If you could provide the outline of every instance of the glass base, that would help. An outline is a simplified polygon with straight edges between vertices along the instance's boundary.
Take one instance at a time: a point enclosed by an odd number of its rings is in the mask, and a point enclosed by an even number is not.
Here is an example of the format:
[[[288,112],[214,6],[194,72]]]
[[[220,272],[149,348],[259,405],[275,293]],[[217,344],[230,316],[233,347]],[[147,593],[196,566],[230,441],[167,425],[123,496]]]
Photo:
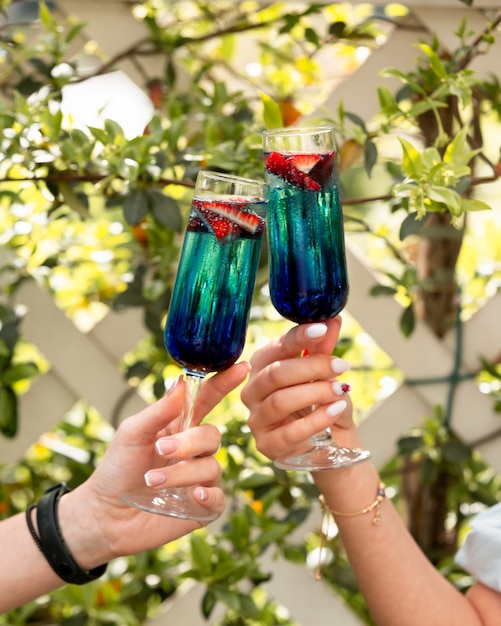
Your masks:
[[[351,466],[365,461],[370,458],[370,452],[366,450],[340,447],[331,442],[326,445],[317,445],[300,454],[281,458],[274,461],[274,465],[280,469],[291,470],[302,470],[311,472],[341,468]]]
[[[156,491],[152,490],[146,490],[129,493],[121,496],[121,500],[125,503],[138,509],[157,514],[188,520],[192,520],[204,522],[216,520],[219,515],[205,508],[193,499],[189,492],[184,488],[174,488],[172,489],[165,489]]]

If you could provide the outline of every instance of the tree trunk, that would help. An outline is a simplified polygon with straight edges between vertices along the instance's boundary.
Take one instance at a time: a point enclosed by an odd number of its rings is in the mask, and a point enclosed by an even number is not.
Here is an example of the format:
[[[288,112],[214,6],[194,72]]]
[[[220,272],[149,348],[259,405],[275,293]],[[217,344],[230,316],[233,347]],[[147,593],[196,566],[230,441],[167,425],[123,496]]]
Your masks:
[[[455,229],[450,223],[450,215],[434,213],[428,216],[423,237],[419,241],[417,259],[417,275],[421,285],[416,304],[417,316],[428,324],[437,337],[442,338],[456,323],[457,292],[456,265],[463,239],[463,231]],[[456,545],[456,532],[446,532],[447,498],[450,477],[447,472],[439,466],[436,475],[430,484],[423,484],[419,472],[419,468],[404,461],[403,482],[403,493],[406,505],[409,529],[415,539],[432,562],[436,563],[442,557],[455,551]]]

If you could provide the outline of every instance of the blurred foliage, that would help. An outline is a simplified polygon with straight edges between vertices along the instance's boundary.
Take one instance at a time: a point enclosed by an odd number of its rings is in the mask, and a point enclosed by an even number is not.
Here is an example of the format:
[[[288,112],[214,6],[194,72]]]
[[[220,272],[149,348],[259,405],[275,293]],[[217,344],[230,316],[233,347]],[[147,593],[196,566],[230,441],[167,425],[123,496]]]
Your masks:
[[[84,332],[113,310],[138,307],[143,311],[145,339],[123,358],[123,374],[150,399],[164,394],[166,379],[178,372],[163,347],[162,324],[169,302],[184,223],[198,169],[207,168],[262,178],[261,131],[266,127],[321,121],[336,125],[347,235],[380,275],[371,296],[396,298],[402,307],[400,328],[407,337],[414,331],[421,302],[437,288],[437,276],[422,276],[418,262],[421,243],[443,233],[457,233],[459,251],[447,278],[460,293],[461,319],[466,320],[499,291],[501,275],[500,223],[497,199],[499,184],[501,89],[498,77],[479,78],[469,67],[478,54],[488,54],[501,18],[494,16],[482,33],[472,33],[465,22],[457,26],[457,49],[444,51],[438,38],[417,45],[416,66],[408,73],[389,68],[383,75],[400,81],[401,88],[378,87],[379,111],[368,121],[341,106],[334,114],[323,107],[334,86],[362,63],[361,58],[377,49],[406,18],[406,8],[396,5],[296,3],[222,0],[187,1],[150,0],[130,7],[146,34],[111,59],[93,42],[83,41],[84,25],[75,17],[63,18],[41,3],[39,21],[27,24],[4,22],[0,27],[0,243],[2,247],[0,310],[0,430],[7,438],[16,434],[18,396],[50,365],[22,340],[22,310],[11,305],[17,288],[25,281],[34,279]],[[309,515],[316,492],[309,475],[280,472],[256,451],[237,392],[226,399],[210,416],[224,434],[219,456],[229,500],[224,523],[149,553],[113,562],[104,578],[79,589],[65,587],[0,618],[0,624],[140,625],[189,577],[207,587],[200,610],[205,617],[224,607],[220,626],[293,625],[286,608],[272,602],[261,586],[270,576],[262,560],[266,549],[300,564],[318,559],[319,534],[299,543],[290,534]],[[434,563],[462,590],[470,581],[452,565],[450,554],[471,514],[500,498],[500,481],[475,453],[455,436],[447,407],[437,407],[420,427],[402,437],[398,453],[382,472],[398,507],[407,515],[406,477],[418,478],[422,498],[434,492],[439,477],[448,477],[444,513],[447,546],[432,546]],[[18,464],[1,466],[0,511],[2,518],[24,510],[47,486],[64,479],[73,487],[90,475],[112,435],[112,429],[93,408],[80,404],[28,451]],[[83,128],[64,108],[64,88],[91,76],[105,75],[126,60],[138,65],[149,56],[162,59],[157,76],[145,76],[142,86],[155,108],[144,132],[132,138],[114,119]],[[403,374],[346,312],[339,352],[354,364],[350,375],[358,420],[403,382]],[[328,545],[324,549],[322,575],[367,623],[371,621],[333,527]],[[263,253],[245,355],[289,326],[274,313],[267,294],[267,258]],[[501,366],[479,357],[478,369],[470,374],[500,412]],[[82,75],[85,60],[94,68]]]

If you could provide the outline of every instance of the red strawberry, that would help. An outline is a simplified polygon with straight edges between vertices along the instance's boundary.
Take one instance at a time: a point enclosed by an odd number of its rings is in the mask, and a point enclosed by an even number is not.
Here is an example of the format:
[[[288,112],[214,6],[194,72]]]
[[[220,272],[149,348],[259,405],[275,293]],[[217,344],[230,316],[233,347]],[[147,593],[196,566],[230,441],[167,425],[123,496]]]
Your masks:
[[[204,205],[204,208],[228,219],[250,233],[255,234],[260,226],[263,224],[264,220],[257,215],[243,210],[239,207],[237,203],[228,203],[217,201],[213,201]],[[246,207],[247,201],[245,199],[242,204]]]
[[[318,191],[322,188],[318,183],[313,180],[306,174],[296,167],[293,163],[278,152],[272,152],[269,156],[266,162],[266,169],[272,174],[279,176],[293,185],[312,191]]]
[[[207,213],[207,220],[214,234],[219,241],[231,237],[235,231],[239,227],[234,224],[228,220],[221,216],[213,214]]]
[[[319,154],[309,153],[301,153],[295,154],[287,155],[288,160],[292,162],[294,166],[303,172],[308,173],[323,156]]]
[[[203,202],[199,200],[194,199],[192,205],[199,215],[199,220],[204,223],[206,228],[211,230],[219,241],[229,237],[239,232],[239,226],[224,217],[217,214],[207,208],[208,203]],[[196,222],[191,217],[188,226],[189,229],[190,223],[196,226]]]
[[[331,178],[336,161],[337,152],[334,150],[322,156],[310,171],[308,175],[320,185],[323,186],[327,184]]]

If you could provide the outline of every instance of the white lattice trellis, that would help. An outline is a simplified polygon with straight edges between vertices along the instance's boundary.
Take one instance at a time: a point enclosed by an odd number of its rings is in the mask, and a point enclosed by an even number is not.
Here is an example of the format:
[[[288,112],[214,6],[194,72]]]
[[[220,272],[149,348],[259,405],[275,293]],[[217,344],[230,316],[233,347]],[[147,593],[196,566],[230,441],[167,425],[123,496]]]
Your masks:
[[[121,358],[144,334],[139,312],[111,313],[88,334],[82,335],[46,295],[33,284],[24,287],[16,297],[28,310],[23,327],[27,339],[36,344],[51,364],[51,369],[21,400],[21,431],[14,441],[0,440],[0,457],[4,462],[15,461],[44,432],[53,426],[78,399],[84,398],[105,416],[118,420],[141,409],[145,403],[120,376],[117,365]],[[385,45],[371,56],[361,68],[337,87],[326,105],[333,111],[342,100],[346,109],[368,118],[376,107],[376,87],[381,82],[378,71],[391,65],[405,71],[413,66],[416,54],[413,43],[438,31],[443,43],[455,47],[454,32],[462,19],[466,19],[471,28],[478,31],[484,27],[486,19],[483,9],[500,9],[496,0],[477,1],[473,10],[455,0],[408,0],[405,4],[411,8],[410,28],[396,29]],[[369,299],[368,292],[376,282],[375,275],[352,245],[348,245],[349,274],[352,287],[348,311],[388,354],[409,380],[449,376],[453,369],[455,345],[452,335],[441,342],[422,324],[409,339],[404,339],[397,326],[401,308],[389,298]],[[293,618],[304,626],[329,626],[334,623],[355,626],[361,622],[322,582],[316,582],[308,571],[282,560],[273,560],[270,554],[267,566],[274,575],[267,587],[272,596],[289,609]],[[362,434],[378,466],[393,454],[396,441],[405,430],[419,423],[435,404],[445,404],[449,385],[442,383],[414,386],[404,385],[375,409],[361,426]],[[495,439],[501,428],[501,424],[489,401],[469,379],[458,384],[453,417],[454,428],[466,442],[478,442],[483,458],[501,472],[501,460]],[[129,2],[65,0],[64,12],[78,15],[88,23],[85,38],[98,40],[110,55],[126,46],[123,38],[138,38],[144,34],[140,26],[131,18]],[[493,298],[464,326],[462,374],[478,367],[478,358],[494,359],[499,353],[499,345],[493,339],[501,313],[501,294]],[[150,622],[150,626],[179,623],[189,626],[200,624],[199,601],[203,587],[188,582],[162,609],[158,617]],[[500,41],[488,57],[478,57],[473,68],[480,72],[493,72],[492,59],[500,59]],[[318,526],[317,510],[297,532],[303,535]],[[120,37],[109,38],[108,26],[111,22]],[[152,75],[160,59],[149,59]],[[122,67],[134,78],[137,67]]]

